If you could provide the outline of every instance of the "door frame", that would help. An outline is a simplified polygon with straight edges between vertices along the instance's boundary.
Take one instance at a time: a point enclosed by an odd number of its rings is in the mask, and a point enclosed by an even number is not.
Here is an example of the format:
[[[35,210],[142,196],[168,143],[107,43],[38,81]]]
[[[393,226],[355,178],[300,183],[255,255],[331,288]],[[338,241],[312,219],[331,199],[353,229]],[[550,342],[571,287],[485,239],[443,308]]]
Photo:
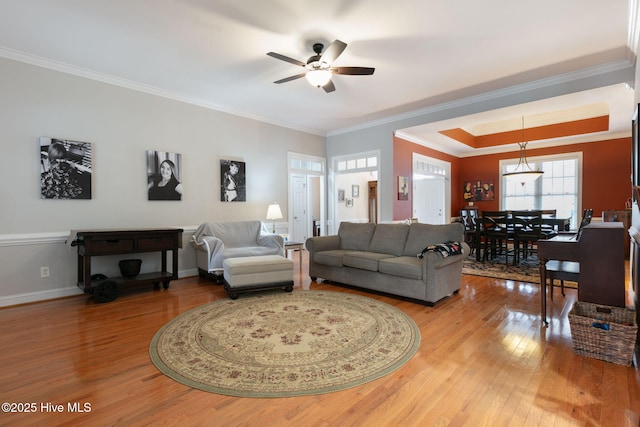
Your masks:
[[[427,156],[414,152],[412,155],[412,180],[414,180],[417,173],[428,173],[422,169],[419,165],[424,164],[430,164],[442,169],[442,171],[444,178],[444,204],[443,208],[444,214],[444,224],[451,222],[451,163],[443,160]],[[412,199],[411,211],[413,216],[415,207]],[[438,175],[442,175],[439,172]]]
[[[312,236],[312,221],[309,214],[311,205],[310,194],[308,190],[310,187],[310,180],[319,178],[320,189],[319,190],[318,199],[320,213],[321,235],[326,235],[327,229],[327,212],[326,189],[326,158],[322,157],[293,152],[287,152],[288,180],[288,230],[292,230],[293,206],[292,194],[293,176],[306,176],[307,199],[305,208],[307,220],[306,228],[307,236]],[[311,165],[318,166],[313,168]]]

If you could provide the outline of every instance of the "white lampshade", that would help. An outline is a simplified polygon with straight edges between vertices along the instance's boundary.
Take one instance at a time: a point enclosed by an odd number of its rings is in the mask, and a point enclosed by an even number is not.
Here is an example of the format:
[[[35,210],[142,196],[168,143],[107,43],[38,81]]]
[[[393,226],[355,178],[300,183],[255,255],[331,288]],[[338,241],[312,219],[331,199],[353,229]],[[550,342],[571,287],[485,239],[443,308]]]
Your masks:
[[[317,87],[321,87],[325,85],[330,81],[331,77],[331,72],[327,70],[323,69],[317,69],[315,70],[311,70],[306,73],[306,77],[310,84]]]
[[[273,220],[273,224],[272,231],[275,235],[275,221],[279,219],[283,218],[282,213],[280,207],[278,203],[273,203],[268,206],[268,209],[266,217],[267,220]]]
[[[269,205],[266,217],[267,220],[275,220],[282,219],[283,217],[279,204],[275,203]]]

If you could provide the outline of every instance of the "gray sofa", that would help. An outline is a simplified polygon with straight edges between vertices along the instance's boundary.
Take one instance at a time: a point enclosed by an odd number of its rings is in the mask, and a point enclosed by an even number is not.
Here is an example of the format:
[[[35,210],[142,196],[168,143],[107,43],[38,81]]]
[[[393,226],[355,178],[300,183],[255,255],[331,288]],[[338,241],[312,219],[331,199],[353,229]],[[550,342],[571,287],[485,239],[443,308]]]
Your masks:
[[[200,276],[207,276],[217,280],[223,275],[223,261],[228,258],[242,257],[262,255],[279,255],[284,256],[284,241],[281,235],[269,233],[261,221],[218,222],[207,222],[200,225],[197,229],[191,241],[196,250],[196,261]]]
[[[464,225],[457,223],[440,225],[422,224],[379,224],[342,222],[337,235],[313,237],[306,240],[306,247],[309,252],[309,274],[313,282],[319,278],[339,283],[402,297],[430,305],[458,291],[461,287],[462,267],[462,260],[469,255],[470,249],[463,239]],[[422,260],[416,256],[428,246],[447,242],[461,242],[463,254],[444,256],[436,251],[426,251]]]

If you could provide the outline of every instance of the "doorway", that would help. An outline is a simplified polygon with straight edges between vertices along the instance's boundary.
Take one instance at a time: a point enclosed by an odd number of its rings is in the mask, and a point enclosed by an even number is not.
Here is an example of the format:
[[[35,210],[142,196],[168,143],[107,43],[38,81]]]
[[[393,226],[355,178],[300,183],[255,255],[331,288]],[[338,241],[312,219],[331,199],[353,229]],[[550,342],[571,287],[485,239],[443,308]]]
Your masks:
[[[414,218],[417,218],[420,223],[437,224],[444,224],[450,221],[451,192],[450,183],[450,163],[437,159],[414,153],[413,154],[413,204],[412,209]]]
[[[379,200],[377,194],[373,202],[376,206],[373,212],[375,217],[371,217],[369,186],[369,182],[377,181],[376,192],[380,184],[379,179],[379,163],[380,151],[375,151],[356,153],[331,158],[331,167],[329,173],[329,209],[328,234],[337,234],[341,222],[367,222],[378,221]]]
[[[326,235],[326,213],[325,178],[325,159],[297,153],[288,153],[289,173],[289,212],[288,216],[289,220],[288,234],[290,242],[305,242],[307,238],[317,234]]]

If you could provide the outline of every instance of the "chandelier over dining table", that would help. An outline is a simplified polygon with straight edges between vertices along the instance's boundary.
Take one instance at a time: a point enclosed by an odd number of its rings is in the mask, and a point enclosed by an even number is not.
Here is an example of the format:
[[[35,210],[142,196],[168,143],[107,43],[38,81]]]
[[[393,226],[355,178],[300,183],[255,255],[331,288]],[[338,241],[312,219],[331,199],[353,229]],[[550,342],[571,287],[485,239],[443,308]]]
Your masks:
[[[518,143],[520,150],[520,156],[519,161],[514,171],[505,173],[503,173],[503,177],[508,180],[513,180],[522,184],[523,186],[534,181],[544,174],[543,170],[533,169],[529,164],[526,157],[526,150],[527,142],[524,137],[524,115],[522,118],[522,141]]]

